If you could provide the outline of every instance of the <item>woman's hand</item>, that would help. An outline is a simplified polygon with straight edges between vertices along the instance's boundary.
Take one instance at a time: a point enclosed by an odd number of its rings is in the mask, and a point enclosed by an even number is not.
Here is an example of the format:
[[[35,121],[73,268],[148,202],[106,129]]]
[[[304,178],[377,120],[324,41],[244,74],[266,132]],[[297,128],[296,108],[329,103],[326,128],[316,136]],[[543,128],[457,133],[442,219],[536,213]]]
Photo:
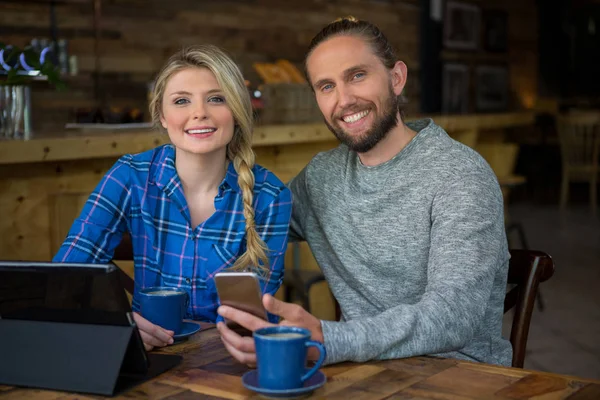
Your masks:
[[[155,347],[164,347],[173,343],[173,338],[174,332],[163,328],[150,322],[135,311],[133,315],[145,347],[146,351],[150,351]]]

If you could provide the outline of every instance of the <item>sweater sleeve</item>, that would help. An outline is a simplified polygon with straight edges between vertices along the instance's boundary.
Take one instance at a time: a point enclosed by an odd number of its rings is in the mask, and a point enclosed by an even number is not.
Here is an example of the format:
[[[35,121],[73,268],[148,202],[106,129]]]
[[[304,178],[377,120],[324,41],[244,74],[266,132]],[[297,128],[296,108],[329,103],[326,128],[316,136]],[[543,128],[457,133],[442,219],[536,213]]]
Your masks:
[[[349,361],[361,362],[372,359],[399,358],[447,352],[463,348],[471,339],[482,322],[498,268],[506,268],[502,193],[493,175],[472,174],[450,183],[438,192],[433,200],[431,212],[431,243],[427,268],[427,284],[421,299],[413,304],[401,304],[372,317],[341,322],[321,321],[327,353],[326,363]]]

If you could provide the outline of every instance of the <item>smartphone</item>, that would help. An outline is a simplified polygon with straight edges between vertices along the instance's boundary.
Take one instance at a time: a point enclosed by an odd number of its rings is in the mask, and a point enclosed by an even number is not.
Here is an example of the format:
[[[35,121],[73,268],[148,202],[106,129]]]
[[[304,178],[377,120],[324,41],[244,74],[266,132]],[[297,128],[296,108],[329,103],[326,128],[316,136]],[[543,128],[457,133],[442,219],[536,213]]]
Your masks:
[[[215,275],[215,282],[221,305],[225,305],[247,312],[267,321],[267,314],[262,302],[262,295],[258,277],[255,273],[249,272],[222,272]]]

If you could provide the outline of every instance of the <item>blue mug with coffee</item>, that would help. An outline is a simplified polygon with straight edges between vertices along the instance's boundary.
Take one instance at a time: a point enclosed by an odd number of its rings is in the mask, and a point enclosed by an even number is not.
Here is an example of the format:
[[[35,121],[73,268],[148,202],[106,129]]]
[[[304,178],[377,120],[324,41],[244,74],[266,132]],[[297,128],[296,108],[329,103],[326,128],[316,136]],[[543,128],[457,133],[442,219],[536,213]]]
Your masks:
[[[149,321],[165,329],[174,331],[175,335],[182,331],[183,319],[189,304],[189,295],[184,289],[173,287],[152,287],[143,289],[139,292],[140,314]]]
[[[303,383],[317,372],[325,359],[326,351],[322,343],[310,340],[311,334],[309,330],[297,327],[281,326],[274,326],[256,330],[253,334],[256,349],[258,382],[261,388],[276,390],[296,389],[302,387]],[[318,360],[310,370],[306,369],[307,353],[309,347],[316,347],[319,351],[320,355]]]

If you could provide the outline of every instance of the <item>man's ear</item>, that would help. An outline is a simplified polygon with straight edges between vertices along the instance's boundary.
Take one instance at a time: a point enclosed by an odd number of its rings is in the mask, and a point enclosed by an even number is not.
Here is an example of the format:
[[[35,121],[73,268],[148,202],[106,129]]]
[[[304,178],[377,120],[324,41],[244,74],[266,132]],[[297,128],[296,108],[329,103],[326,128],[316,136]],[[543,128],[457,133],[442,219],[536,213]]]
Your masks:
[[[393,67],[390,72],[393,90],[396,96],[401,94],[405,86],[407,77],[407,67],[405,63],[401,61],[397,61]]]

